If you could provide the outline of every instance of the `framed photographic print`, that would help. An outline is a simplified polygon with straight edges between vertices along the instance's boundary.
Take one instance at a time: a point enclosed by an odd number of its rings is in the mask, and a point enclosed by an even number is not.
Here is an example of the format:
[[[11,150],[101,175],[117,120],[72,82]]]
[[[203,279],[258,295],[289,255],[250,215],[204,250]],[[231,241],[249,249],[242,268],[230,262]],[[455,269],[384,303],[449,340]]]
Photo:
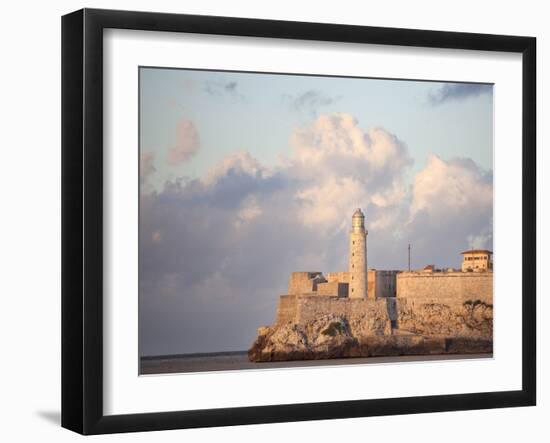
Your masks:
[[[93,434],[535,405],[536,397],[536,273],[535,38],[236,18],[84,9],[62,17],[63,290],[62,295],[62,426],[84,434]]]

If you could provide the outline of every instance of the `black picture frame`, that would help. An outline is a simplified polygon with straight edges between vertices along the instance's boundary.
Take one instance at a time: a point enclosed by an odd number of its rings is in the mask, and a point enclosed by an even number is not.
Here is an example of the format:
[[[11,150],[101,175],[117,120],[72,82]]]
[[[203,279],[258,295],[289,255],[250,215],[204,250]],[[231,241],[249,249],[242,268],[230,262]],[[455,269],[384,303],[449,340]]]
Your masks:
[[[83,434],[95,434],[341,418],[527,406],[536,405],[536,38],[526,37],[433,31],[206,16],[85,9],[63,16],[62,21],[62,426]],[[434,48],[447,48],[518,53],[522,55],[522,175],[522,390],[493,392],[299,404],[289,404],[122,415],[103,415],[103,297],[103,180],[103,30],[108,28],[307,40]]]

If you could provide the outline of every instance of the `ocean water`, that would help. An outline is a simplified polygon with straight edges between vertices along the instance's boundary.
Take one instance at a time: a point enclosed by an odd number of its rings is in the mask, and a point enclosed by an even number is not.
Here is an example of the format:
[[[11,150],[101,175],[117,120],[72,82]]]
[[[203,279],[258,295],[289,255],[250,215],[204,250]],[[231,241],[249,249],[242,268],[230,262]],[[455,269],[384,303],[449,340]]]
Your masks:
[[[246,351],[229,352],[157,356],[141,357],[140,362],[140,375],[168,374],[179,373],[239,370],[254,370],[319,366],[331,366],[365,364],[400,363],[425,361],[492,358],[492,354],[458,354],[410,356],[374,357],[344,358],[336,359],[269,362],[249,362]]]

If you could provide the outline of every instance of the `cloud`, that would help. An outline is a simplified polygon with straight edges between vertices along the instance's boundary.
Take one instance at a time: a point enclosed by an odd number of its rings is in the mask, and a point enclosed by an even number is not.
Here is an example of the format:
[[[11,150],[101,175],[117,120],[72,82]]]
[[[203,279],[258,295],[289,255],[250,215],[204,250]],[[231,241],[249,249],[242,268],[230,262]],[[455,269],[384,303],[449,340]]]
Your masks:
[[[404,170],[413,163],[405,144],[383,128],[372,128],[366,131],[359,127],[357,120],[349,114],[340,113],[319,116],[313,124],[296,129],[290,141],[294,152],[288,171],[291,175],[301,179],[300,188],[295,195],[301,202],[301,214],[304,221],[328,228],[332,227],[337,221],[344,224],[347,220],[340,215],[350,211],[357,207],[378,207],[377,215],[383,217],[384,208],[390,208],[400,202],[406,191],[403,175]]]
[[[230,99],[234,101],[239,101],[241,102],[245,100],[245,98],[243,94],[239,92],[238,85],[236,81],[223,82],[215,81],[207,81],[204,87],[204,91],[208,94],[215,97],[225,97]]]
[[[450,266],[448,257],[453,257],[460,251],[468,248],[475,242],[476,247],[492,248],[493,198],[492,175],[480,169],[471,159],[455,159],[446,161],[432,154],[428,159],[426,166],[415,176],[411,192],[412,196],[406,228],[406,234],[418,252],[416,264],[432,262]]]
[[[179,103],[179,102],[173,99],[169,99],[167,102],[167,105],[171,108],[178,109],[182,111],[186,111],[185,107]]]
[[[421,211],[427,211],[431,217],[438,220],[442,217],[464,217],[465,211],[475,211],[492,206],[492,182],[475,164],[472,160],[465,160],[457,159],[447,162],[434,155],[430,155],[427,164],[424,169],[417,174],[414,181],[412,193],[413,197],[410,209],[412,218]]]
[[[447,102],[455,100],[463,100],[469,98],[492,93],[493,88],[492,85],[486,84],[462,83],[445,83],[445,84],[429,93],[428,97],[428,101],[432,106],[440,105]]]
[[[338,101],[341,97],[330,97],[325,95],[319,91],[311,89],[297,96],[283,95],[283,100],[287,102],[292,110],[300,112],[304,111],[315,117],[322,106],[327,106],[333,104]]]
[[[225,177],[231,175],[246,175],[254,177],[260,177],[269,174],[268,169],[264,167],[246,151],[238,151],[223,158],[221,162],[216,165],[207,172],[202,180],[206,185],[212,185]]]
[[[288,204],[288,193],[277,175],[265,175],[244,167],[223,167],[210,174],[215,180],[195,180],[185,183],[168,183],[162,191],[141,195],[140,252],[140,345],[145,354],[181,352],[216,351],[246,348],[251,342],[258,324],[271,322],[276,305],[276,294],[284,290],[285,282],[291,269],[300,267],[306,261],[301,259],[303,240],[309,243],[307,230],[299,226]],[[319,253],[320,245],[310,251]],[[280,231],[286,233],[277,240]]]
[[[155,155],[151,152],[142,152],[140,156],[140,178],[143,179],[147,178],[151,174],[155,171],[154,161]]]
[[[258,199],[256,195],[249,195],[242,203],[236,215],[235,227],[239,228],[245,226],[256,218],[262,215],[263,211],[259,204]]]
[[[198,151],[200,147],[200,140],[198,132],[192,121],[185,119],[178,121],[176,128],[176,143],[168,152],[168,162],[172,165],[176,165],[185,162],[194,156]]]
[[[296,129],[291,137],[291,144],[293,148],[293,163],[300,166],[306,172],[318,173],[320,169],[331,174],[350,176],[369,182],[384,183],[392,182],[402,172],[404,168],[412,164],[412,160],[404,143],[383,128],[377,127],[364,131],[352,115],[344,113],[325,114],[318,117],[313,124]]]
[[[478,168],[473,161],[464,159],[446,161],[432,156],[410,185],[404,180],[412,162],[406,144],[384,128],[363,129],[350,114],[323,114],[310,124],[295,129],[290,140],[292,151],[279,166],[268,168],[244,150],[229,154],[198,179],[167,181],[161,190],[151,190],[140,195],[140,350],[145,354],[225,351],[246,349],[255,337],[257,326],[273,322],[279,295],[284,293],[290,272],[300,270],[338,271],[346,269],[350,217],[356,207],[363,207],[367,217],[369,266],[381,269],[397,269],[406,267],[407,243],[412,243],[414,264],[418,266],[428,263],[448,266],[461,259],[458,254],[473,239],[490,247],[492,240],[492,177]]]

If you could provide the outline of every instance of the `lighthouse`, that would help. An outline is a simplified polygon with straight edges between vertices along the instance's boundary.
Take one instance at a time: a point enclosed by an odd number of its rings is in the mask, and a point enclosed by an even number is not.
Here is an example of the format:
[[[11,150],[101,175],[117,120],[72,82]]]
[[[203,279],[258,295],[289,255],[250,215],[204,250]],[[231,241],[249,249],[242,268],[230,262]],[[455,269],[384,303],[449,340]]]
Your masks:
[[[349,298],[367,298],[367,247],[366,243],[368,231],[365,228],[365,216],[359,207],[354,213],[352,217],[352,228],[350,232],[349,245]]]

